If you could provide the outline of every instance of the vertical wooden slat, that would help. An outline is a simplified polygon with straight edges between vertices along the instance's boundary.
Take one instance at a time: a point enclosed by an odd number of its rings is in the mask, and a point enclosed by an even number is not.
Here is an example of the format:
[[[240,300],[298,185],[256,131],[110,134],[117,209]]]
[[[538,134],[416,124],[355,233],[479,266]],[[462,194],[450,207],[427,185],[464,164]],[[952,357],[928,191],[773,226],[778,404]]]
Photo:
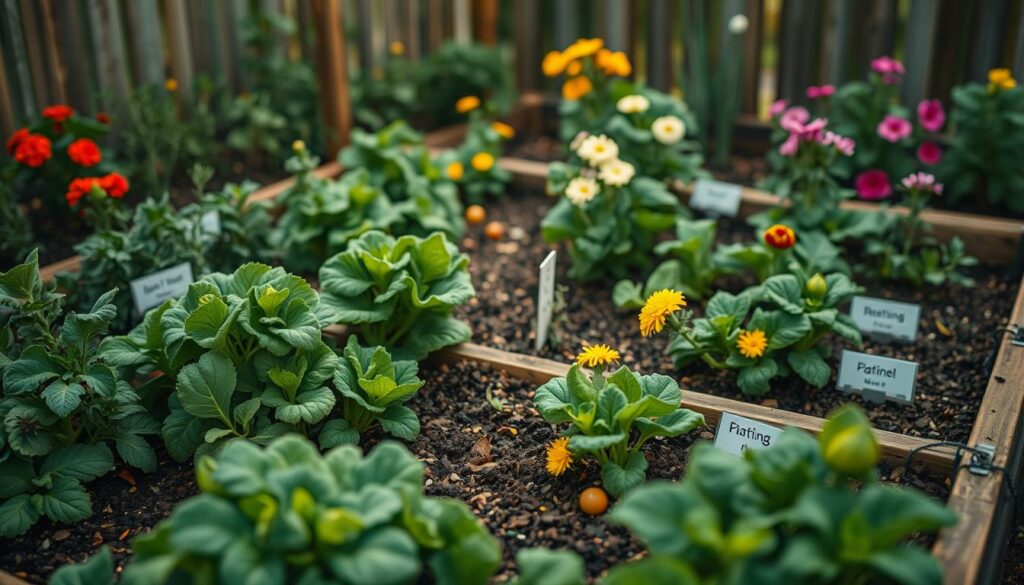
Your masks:
[[[444,38],[444,9],[442,0],[427,0],[427,8],[428,46],[430,53],[435,51],[442,45]]]
[[[20,12],[16,0],[3,0],[1,18],[4,34],[0,35],[0,39],[4,44],[5,62],[11,72],[9,81],[13,89],[12,95],[14,104],[15,117],[25,121],[34,116],[36,109],[35,98],[28,63],[25,46],[20,24]]]
[[[1008,64],[1002,62],[1000,51],[1005,32],[1005,18],[1007,7],[1005,0],[987,0],[983,6],[977,6],[978,17],[975,23],[975,32],[971,46],[971,57],[969,74],[972,79],[985,79],[988,70],[994,67],[1003,67]]]
[[[537,26],[539,11],[538,0],[521,0],[517,5],[515,28],[518,85],[521,90],[533,90],[539,88],[540,59],[541,59]]]
[[[1015,79],[1024,79],[1024,8],[1019,11],[1016,39],[1013,56],[1013,74]]]
[[[831,5],[831,9],[828,14],[826,37],[826,51],[825,70],[823,78],[826,82],[837,85],[843,83],[849,79],[849,72],[848,61],[852,41],[854,16],[858,3],[854,0],[835,0]]]
[[[67,68],[61,56],[59,48],[53,9],[52,0],[41,0],[39,4],[46,48],[51,65],[52,85],[52,94],[56,102],[67,103],[68,97]]]
[[[186,97],[191,95],[193,75],[193,66],[191,48],[188,37],[187,19],[184,0],[165,0],[165,14],[171,59],[171,73],[178,83],[179,92]]]
[[[407,41],[407,53],[410,60],[419,60],[422,55],[422,38],[420,26],[421,16],[421,5],[420,0],[407,0],[408,5],[407,10],[406,33]]]
[[[197,30],[206,37],[205,48],[207,60],[207,70],[214,80],[223,78],[226,66],[222,60],[222,49],[223,41],[218,32],[218,2],[203,2],[197,9]]]
[[[758,113],[759,101],[758,97],[760,85],[762,43],[764,27],[764,0],[746,0],[746,14],[750,23],[744,43],[744,48],[742,81],[743,91],[739,110],[744,113],[753,114]]]
[[[911,105],[917,104],[920,100],[930,95],[931,72],[933,65],[934,46],[938,23],[938,0],[912,0],[907,21],[905,58],[906,72],[902,93],[904,102]]]
[[[90,73],[93,68],[87,65],[93,50],[89,47],[85,30],[89,27],[83,27],[82,6],[77,2],[60,2],[60,9],[53,12],[60,41],[58,48],[63,63],[67,64],[67,84],[68,88],[67,103],[79,111],[84,111],[88,109],[94,86]]]
[[[373,58],[373,20],[371,0],[357,0],[358,36],[359,58],[360,75],[372,75],[374,59]]]
[[[89,19],[92,26],[94,50],[96,55],[97,75],[102,90],[99,96],[102,104],[109,109],[129,94],[128,71],[126,63],[119,8],[116,0],[97,0],[89,3]]]
[[[474,37],[476,41],[485,45],[493,46],[497,44],[497,32],[498,0],[473,0],[472,13],[473,17]]]
[[[30,0],[21,0],[21,23],[23,39],[25,44],[32,84],[36,99],[39,104],[48,104],[54,102],[49,85],[48,67],[46,61],[46,56],[42,46],[41,29],[36,12],[37,4]]]
[[[628,20],[627,7],[627,0],[603,0],[602,12],[603,34],[606,46],[611,50],[620,51],[629,51],[626,26]]]
[[[126,4],[128,11],[128,19],[132,32],[132,48],[135,58],[135,75],[138,83],[147,83],[162,84],[164,80],[161,49],[162,41],[157,0],[136,0]]]
[[[866,10],[866,19],[863,33],[863,49],[861,62],[857,74],[860,78],[866,75],[872,59],[885,55],[892,55],[894,46],[894,34],[896,19],[896,0],[872,0],[867,7],[863,2],[859,3],[862,11]]]
[[[562,0],[555,3],[555,48],[561,50],[565,48],[580,36],[579,19],[581,14],[578,8],[577,0]]]
[[[317,28],[317,61],[323,118],[325,123],[332,131],[328,137],[328,156],[333,158],[341,148],[348,143],[351,126],[351,105],[349,99],[347,65],[344,52],[345,38],[341,0],[313,0],[312,4]]]
[[[669,67],[671,52],[671,22],[670,14],[671,8],[669,0],[650,0],[648,7],[647,84],[656,89],[667,91],[669,86]]]
[[[802,99],[805,88],[814,82],[814,58],[817,52],[815,45],[816,39],[808,31],[817,31],[821,6],[817,0],[785,0],[782,7],[782,16],[779,37],[780,43],[778,86],[778,96],[782,98]]]
[[[0,43],[0,131],[4,137],[10,136],[14,132],[16,128],[14,116],[14,110],[11,98],[11,89],[8,84],[4,65],[4,48],[2,43]]]
[[[227,37],[225,41],[228,56],[227,65],[227,71],[230,77],[230,83],[234,92],[238,93],[249,87],[249,79],[246,73],[243,63],[245,52],[244,40],[242,36],[242,26],[247,10],[245,0],[228,0],[223,6],[225,14]]]
[[[470,29],[471,31],[470,22],[471,21],[469,0],[452,0],[453,12],[453,36],[456,41],[460,43],[468,43],[471,38]]]

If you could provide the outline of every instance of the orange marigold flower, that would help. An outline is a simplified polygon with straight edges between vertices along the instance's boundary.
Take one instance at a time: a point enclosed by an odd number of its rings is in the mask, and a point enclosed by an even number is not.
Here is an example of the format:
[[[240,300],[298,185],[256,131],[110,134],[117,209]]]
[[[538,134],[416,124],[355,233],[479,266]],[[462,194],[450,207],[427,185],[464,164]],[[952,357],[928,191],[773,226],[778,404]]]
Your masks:
[[[560,52],[556,50],[546,54],[542,61],[542,71],[545,76],[550,77],[556,77],[562,74],[565,70],[570,61]]]
[[[566,74],[570,76],[575,76],[579,75],[582,71],[583,66],[581,61],[575,60],[568,64],[566,68]]]
[[[594,55],[604,47],[604,41],[600,38],[585,39],[581,38],[565,49],[563,56],[569,61],[571,61]]]
[[[449,179],[456,182],[460,181],[462,179],[464,172],[464,167],[462,163],[458,161],[453,161],[447,166],[446,173]]]
[[[572,466],[572,455],[568,448],[569,437],[561,437],[548,444],[547,451],[547,461],[546,468],[549,474],[555,476],[559,476]]]
[[[687,304],[685,297],[682,293],[671,289],[663,289],[651,294],[646,301],[638,316],[642,336],[647,337],[662,331],[669,316],[683,309]]]
[[[613,52],[606,49],[602,49],[596,54],[595,59],[597,65],[607,76],[629,76],[632,72],[632,66],[626,54],[622,52]]]
[[[794,231],[787,226],[780,224],[775,224],[767,229],[763,235],[764,240],[767,245],[775,249],[784,250],[793,247],[796,243],[796,235]]]
[[[87,138],[81,138],[74,141],[68,146],[67,151],[68,157],[75,163],[84,167],[91,167],[100,163],[102,159],[102,155],[101,151],[93,141]]]
[[[458,113],[467,113],[480,107],[481,103],[480,99],[476,96],[469,95],[458,99],[455,105],[455,108]]]
[[[6,144],[8,154],[13,156],[19,144],[30,134],[27,128],[21,128],[11,135]]]
[[[489,171],[494,166],[495,160],[494,156],[487,152],[479,152],[473,155],[470,162],[474,170],[483,173]]]
[[[26,166],[36,168],[41,166],[52,157],[52,145],[50,139],[42,135],[36,134],[28,134],[23,136],[17,143],[14,150],[13,157],[17,162]]]
[[[513,127],[500,121],[496,121],[491,124],[492,128],[498,135],[507,140],[513,138],[515,134],[515,131]]]
[[[755,359],[763,356],[767,347],[767,338],[765,332],[755,328],[754,330],[742,331],[737,338],[737,348],[741,354],[749,359]]]
[[[42,114],[43,117],[58,123],[63,122],[70,118],[74,114],[74,110],[69,106],[61,104],[55,104],[47,107],[43,109]]]
[[[588,94],[592,89],[592,83],[586,76],[580,76],[569,79],[563,84],[562,91],[563,98],[570,101],[578,100]]]

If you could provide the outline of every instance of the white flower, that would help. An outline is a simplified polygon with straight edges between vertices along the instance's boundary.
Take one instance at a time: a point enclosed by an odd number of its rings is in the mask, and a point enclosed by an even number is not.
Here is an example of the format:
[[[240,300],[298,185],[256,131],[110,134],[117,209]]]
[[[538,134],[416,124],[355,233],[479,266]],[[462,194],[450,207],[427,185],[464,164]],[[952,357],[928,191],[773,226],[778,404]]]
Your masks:
[[[565,192],[569,200],[574,204],[581,207],[596,196],[600,190],[596,181],[591,178],[578,177],[571,180]]]
[[[617,187],[625,185],[629,183],[635,174],[635,169],[633,165],[627,162],[616,159],[608,162],[602,165],[599,170],[599,177],[605,184]]]
[[[749,26],[749,19],[743,14],[736,14],[729,20],[728,27],[730,33],[739,35],[745,33]]]
[[[578,150],[589,135],[589,133],[585,131],[579,131],[570,144],[570,150],[574,152]]]
[[[617,107],[618,111],[625,114],[640,113],[647,111],[650,107],[650,103],[648,99],[641,95],[629,95],[620,99],[617,103]]]
[[[618,158],[619,149],[616,143],[611,139],[604,135],[596,136],[593,135],[586,138],[582,143],[577,151],[578,155],[592,166],[595,167],[599,166],[605,162]]]
[[[656,119],[652,124],[651,131],[655,139],[662,144],[671,145],[679,142],[685,136],[685,126],[682,120],[675,116],[664,116]]]

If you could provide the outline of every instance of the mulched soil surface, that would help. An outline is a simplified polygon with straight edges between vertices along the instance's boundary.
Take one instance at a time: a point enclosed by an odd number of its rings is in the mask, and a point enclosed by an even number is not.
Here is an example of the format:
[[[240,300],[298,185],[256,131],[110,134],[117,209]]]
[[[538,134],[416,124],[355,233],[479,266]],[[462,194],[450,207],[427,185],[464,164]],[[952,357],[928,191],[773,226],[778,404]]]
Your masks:
[[[1018,585],[1024,582],[1024,526],[1020,526],[1011,538],[1003,563],[1002,572],[1000,583],[1003,585]]]
[[[566,276],[570,261],[564,246],[559,250],[557,283],[567,285],[565,320],[556,324],[556,344],[534,351],[534,323],[539,263],[553,247],[542,240],[538,223],[555,200],[536,192],[519,194],[488,206],[488,220],[500,220],[508,226],[506,239],[496,242],[485,239],[477,227],[461,242],[471,257],[470,268],[477,291],[476,298],[457,312],[471,323],[476,343],[571,363],[583,343],[608,343],[619,350],[625,363],[645,372],[676,373],[684,388],[822,417],[844,402],[853,401],[863,405],[876,428],[939,440],[966,441],[989,377],[984,364],[995,346],[999,329],[1005,326],[1018,286],[1002,269],[977,268],[971,275],[979,282],[975,288],[941,287],[916,288],[896,283],[862,282],[868,295],[922,304],[919,342],[907,345],[866,340],[862,352],[915,361],[921,365],[914,405],[872,404],[834,389],[834,381],[818,390],[796,379],[776,379],[772,392],[763,397],[748,397],[735,388],[734,373],[712,371],[700,362],[677,371],[665,351],[667,336],[641,337],[635,311],[619,311],[610,300],[614,280],[580,285]],[[719,241],[751,240],[754,233],[740,220],[721,220],[719,226]],[[724,289],[738,291],[747,283],[728,278],[721,283]],[[832,366],[836,369],[842,341],[833,341]]]
[[[584,558],[589,576],[596,577],[616,563],[636,558],[645,548],[623,528],[609,523],[604,516],[592,517],[578,511],[577,496],[586,487],[600,484],[600,468],[590,461],[577,461],[565,475],[554,479],[545,472],[545,447],[562,429],[547,425],[532,406],[535,385],[468,362],[425,366],[419,373],[427,384],[408,405],[419,414],[423,432],[409,448],[426,464],[426,494],[464,500],[502,543],[504,557],[498,580],[514,575],[514,554],[521,548],[540,546],[572,549]],[[149,475],[134,473],[135,486],[113,473],[92,484],[94,516],[78,525],[65,527],[42,521],[25,535],[5,543],[0,552],[0,566],[31,582],[43,583],[60,564],[82,561],[104,544],[112,547],[119,566],[128,559],[130,539],[147,530],[169,514],[175,504],[198,492],[190,466],[173,463],[163,456],[159,472]],[[648,479],[678,479],[684,472],[694,440],[714,440],[713,429],[703,428],[683,437],[653,440],[644,448],[650,463]],[[882,469],[883,480],[913,486],[943,500],[948,494],[944,479],[924,476],[899,467]],[[384,438],[379,431],[366,434],[363,446],[368,450]],[[485,399],[487,391],[503,405],[498,409]],[[930,546],[931,538],[921,537],[921,545]]]

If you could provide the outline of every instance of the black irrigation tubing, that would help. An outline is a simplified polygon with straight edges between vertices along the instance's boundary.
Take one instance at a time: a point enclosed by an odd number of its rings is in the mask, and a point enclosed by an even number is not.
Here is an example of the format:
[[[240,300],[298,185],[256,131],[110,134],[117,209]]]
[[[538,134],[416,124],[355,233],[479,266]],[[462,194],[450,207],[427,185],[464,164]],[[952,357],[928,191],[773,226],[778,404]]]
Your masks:
[[[915,455],[919,452],[945,446],[955,447],[957,451],[954,459],[954,465],[949,478],[952,486],[961,469],[974,467],[1002,473],[1007,487],[1012,498],[1016,499],[1017,491],[1014,479],[1003,466],[993,465],[989,459],[990,454],[977,448],[956,441],[937,441],[913,449],[908,453],[904,465],[904,478],[909,469]],[[968,452],[972,455],[970,461],[966,464],[962,464],[964,452]]]
[[[1021,325],[1013,324],[1008,326],[1002,326],[995,329],[992,334],[997,340],[991,351],[982,364],[987,378],[991,376],[995,360],[997,356],[1003,336],[1009,333],[1016,336],[1020,332]]]

